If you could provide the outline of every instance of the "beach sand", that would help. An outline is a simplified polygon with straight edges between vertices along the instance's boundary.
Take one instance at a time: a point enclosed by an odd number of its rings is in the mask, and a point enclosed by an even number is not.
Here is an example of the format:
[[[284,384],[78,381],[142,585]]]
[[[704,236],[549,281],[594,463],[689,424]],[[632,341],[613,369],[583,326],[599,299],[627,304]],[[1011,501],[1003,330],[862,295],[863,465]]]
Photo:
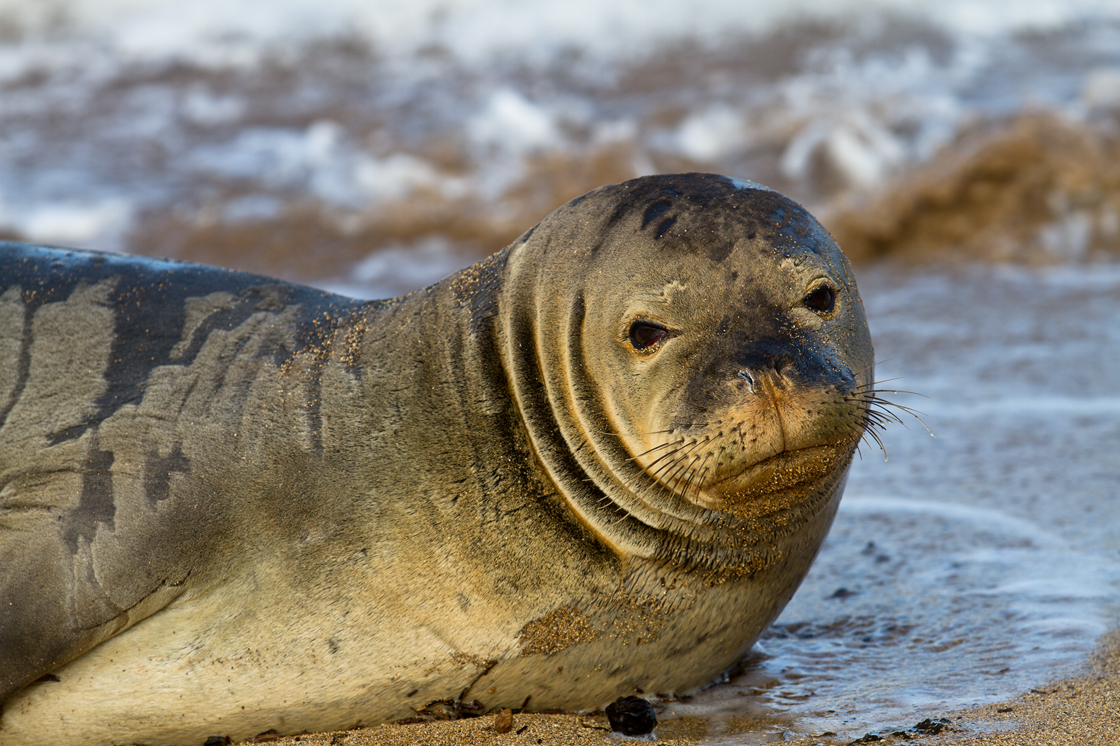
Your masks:
[[[498,733],[494,728],[496,716],[491,715],[463,720],[403,725],[386,725],[344,732],[294,736],[271,742],[287,746],[421,746],[515,746],[540,744],[550,746],[617,746],[621,743],[641,743],[638,739],[622,740],[613,736],[604,715],[570,715],[520,714],[514,716],[512,729],[506,733]],[[692,746],[703,741],[703,723],[679,721],[657,728],[657,743],[666,746]]]
[[[1007,703],[983,707],[954,714],[953,719],[955,731],[933,743],[1002,746],[1079,746],[1120,744],[1120,633],[1114,632],[1106,636],[1080,676],[1036,688]]]
[[[780,741],[795,746],[834,746],[858,743],[921,743],[942,746],[1088,746],[1120,744],[1120,630],[1106,635],[1096,653],[1086,662],[1080,675],[1033,689],[1007,702],[945,714],[933,721],[945,724],[938,734],[915,727],[924,717],[916,716],[915,723],[899,724],[898,728],[859,736],[830,733],[795,735],[787,731]],[[502,734],[494,730],[495,715],[454,721],[378,726],[342,732],[290,736],[276,741],[266,735],[261,740],[288,746],[508,746],[539,744],[557,746],[602,746],[639,741],[621,739],[611,734],[605,715],[566,715],[517,714],[510,732]],[[735,729],[709,735],[706,722],[693,718],[666,719],[656,728],[657,743],[668,746],[760,743],[761,732]]]

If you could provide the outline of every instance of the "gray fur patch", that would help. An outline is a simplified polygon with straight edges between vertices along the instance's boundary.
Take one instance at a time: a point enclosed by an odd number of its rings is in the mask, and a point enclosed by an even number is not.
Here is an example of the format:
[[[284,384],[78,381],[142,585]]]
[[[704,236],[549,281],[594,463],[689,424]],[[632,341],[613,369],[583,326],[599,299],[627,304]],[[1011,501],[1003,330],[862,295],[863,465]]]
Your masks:
[[[116,509],[111,469],[115,458],[113,452],[100,450],[95,440],[90,449],[86,469],[82,475],[82,486],[78,506],[66,516],[63,526],[63,537],[71,553],[77,553],[81,539],[91,542],[96,534],[99,524],[105,524],[110,530],[114,530],[114,521]]]
[[[181,449],[181,445],[177,442],[169,455],[165,457],[160,457],[157,450],[153,449],[146,455],[144,470],[144,492],[149,504],[154,506],[160,501],[168,498],[170,494],[171,473],[176,472],[186,475],[192,470],[190,460],[185,457]]]

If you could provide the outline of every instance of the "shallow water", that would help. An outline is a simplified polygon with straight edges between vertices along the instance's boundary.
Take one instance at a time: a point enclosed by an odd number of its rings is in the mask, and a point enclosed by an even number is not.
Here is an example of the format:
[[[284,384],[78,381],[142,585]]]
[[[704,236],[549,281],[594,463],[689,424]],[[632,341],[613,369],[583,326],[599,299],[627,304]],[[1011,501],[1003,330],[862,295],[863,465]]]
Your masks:
[[[515,5],[499,0],[416,0],[370,4],[353,0],[49,0],[0,0],[0,237],[186,258],[270,274],[364,297],[386,297],[419,288],[498,249],[564,201],[601,184],[656,171],[713,170],[769,184],[810,206],[852,251],[917,258],[933,250],[1059,264],[1047,269],[864,265],[858,270],[883,382],[927,396],[891,395],[897,403],[917,408],[936,438],[910,417],[884,434],[889,461],[871,444],[855,466],[834,528],[807,581],[740,672],[662,713],[698,716],[730,744],[826,730],[852,735],[1014,695],[1074,668],[1118,617],[1120,570],[1120,268],[1086,261],[1120,254],[1120,5],[1097,0],[1003,2],[808,0],[783,4],[710,1],[697,13],[670,2],[571,0]]]

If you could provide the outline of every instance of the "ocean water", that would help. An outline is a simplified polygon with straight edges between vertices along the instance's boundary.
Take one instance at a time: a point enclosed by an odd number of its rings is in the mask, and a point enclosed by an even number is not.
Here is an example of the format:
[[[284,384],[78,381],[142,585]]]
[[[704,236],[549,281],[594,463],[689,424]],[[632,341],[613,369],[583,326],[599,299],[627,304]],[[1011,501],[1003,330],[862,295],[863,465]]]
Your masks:
[[[363,261],[382,252],[410,253],[441,242],[460,266],[493,252],[561,203],[596,186],[650,172],[705,170],[751,178],[785,192],[820,214],[856,254],[906,233],[906,207],[882,201],[900,193],[910,202],[974,202],[992,183],[1014,183],[1026,194],[1011,205],[973,210],[966,222],[1009,235],[1007,242],[982,242],[968,250],[1064,260],[1113,253],[1120,229],[1116,129],[1120,100],[1120,4],[1103,0],[1035,0],[974,3],[966,0],[800,0],[783,4],[710,0],[687,7],[659,0],[513,2],[509,0],[196,0],[0,0],[0,233],[31,240],[195,259],[299,279],[350,282],[358,265],[377,295],[413,288],[412,272],[377,271]]]
[[[1120,382],[1114,370],[1120,347],[1120,4],[1103,0],[1022,0],[1018,2],[802,0],[787,3],[638,1],[360,0],[0,0],[0,237],[188,259],[264,273],[364,297],[387,297],[416,289],[497,250],[560,204],[596,186],[652,172],[715,171],[765,183],[806,204],[855,258],[879,361],[878,378],[910,392],[891,396],[923,417],[885,433],[888,457],[866,445],[825,548],[800,592],[740,670],[688,700],[664,704],[661,717],[696,716],[724,743],[750,743],[792,733],[860,734],[879,727],[903,726],[968,704],[1001,700],[1076,669],[1104,630],[1116,626],[1120,557]]]

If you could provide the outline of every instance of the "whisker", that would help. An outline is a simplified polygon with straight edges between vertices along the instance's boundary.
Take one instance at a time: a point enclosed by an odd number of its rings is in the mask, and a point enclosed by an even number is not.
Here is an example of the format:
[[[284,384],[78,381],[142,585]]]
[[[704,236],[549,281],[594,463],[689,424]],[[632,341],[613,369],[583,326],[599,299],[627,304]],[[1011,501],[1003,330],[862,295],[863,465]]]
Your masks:
[[[682,495],[687,500],[689,492],[695,484],[696,495],[699,496],[700,487],[699,486],[702,481],[700,477],[704,474],[705,470],[704,466],[713,454],[710,450],[697,467],[693,470],[693,474],[685,485]]]
[[[677,467],[666,474],[663,480],[667,485],[672,485],[675,483],[679,486],[680,475],[688,472],[691,462],[683,458],[677,463]],[[694,455],[693,463],[696,457]]]
[[[906,390],[886,389],[870,389],[865,392],[860,393],[880,394],[884,393],[903,394],[919,396],[925,398],[930,398],[929,396],[916,392]]]
[[[881,384],[900,379],[894,378],[872,384],[857,386],[844,400],[850,402],[856,402],[862,405],[865,425],[875,425],[882,428],[885,423],[896,422],[907,428],[906,422],[897,413],[905,414],[915,418],[931,436],[935,437],[934,433],[922,418],[923,413],[913,408],[882,398],[884,394],[899,394],[920,396],[924,398],[930,398],[921,393],[905,390],[878,388]]]
[[[877,386],[895,381],[906,380],[910,377],[904,376],[900,376],[892,378],[879,380],[858,385],[855,390],[866,389],[872,389]]]
[[[647,436],[674,432],[672,428],[663,430],[644,432],[637,431],[633,434],[640,436]],[[606,435],[622,438],[623,434],[608,430],[593,429],[589,429],[589,432],[593,432]]]
[[[884,462],[888,461],[889,457],[885,445],[879,435],[873,430],[869,429],[865,430],[865,434],[875,441],[884,454]]]
[[[674,453],[674,458],[655,469],[647,469],[647,473],[652,477],[660,481],[664,481],[667,474],[678,468],[685,454]]]
[[[641,453],[626,460],[632,462],[633,462],[655,451],[665,448],[679,445],[685,442],[685,438],[681,438],[680,440],[668,442],[648,449]]]
[[[660,462],[667,458],[671,458],[681,453],[681,452],[685,447],[685,439],[682,439],[674,443],[676,447],[672,450],[665,453],[653,460],[650,464],[645,467],[645,471],[649,471]],[[693,445],[696,444],[694,440]]]
[[[921,413],[911,408],[881,399],[877,398],[875,402],[876,405],[893,407],[917,420],[932,437],[937,437],[921,417]],[[905,422],[895,416],[899,423],[906,427]],[[886,413],[886,410],[877,410],[881,413]]]
[[[897,423],[905,425],[897,416],[892,413],[869,409],[864,412],[867,421],[884,428],[888,423]]]
[[[671,479],[666,480],[667,484],[672,484],[674,481],[679,486],[683,474],[687,474],[700,457],[693,455],[690,461],[683,457],[688,455],[682,453],[681,468],[673,471]],[[690,452],[698,446],[703,445],[711,441],[712,437],[708,436],[703,440],[697,440],[689,450]]]
[[[878,404],[881,404],[885,406],[889,406],[909,414],[927,414],[919,410],[884,399],[880,397],[876,397],[874,401]]]

